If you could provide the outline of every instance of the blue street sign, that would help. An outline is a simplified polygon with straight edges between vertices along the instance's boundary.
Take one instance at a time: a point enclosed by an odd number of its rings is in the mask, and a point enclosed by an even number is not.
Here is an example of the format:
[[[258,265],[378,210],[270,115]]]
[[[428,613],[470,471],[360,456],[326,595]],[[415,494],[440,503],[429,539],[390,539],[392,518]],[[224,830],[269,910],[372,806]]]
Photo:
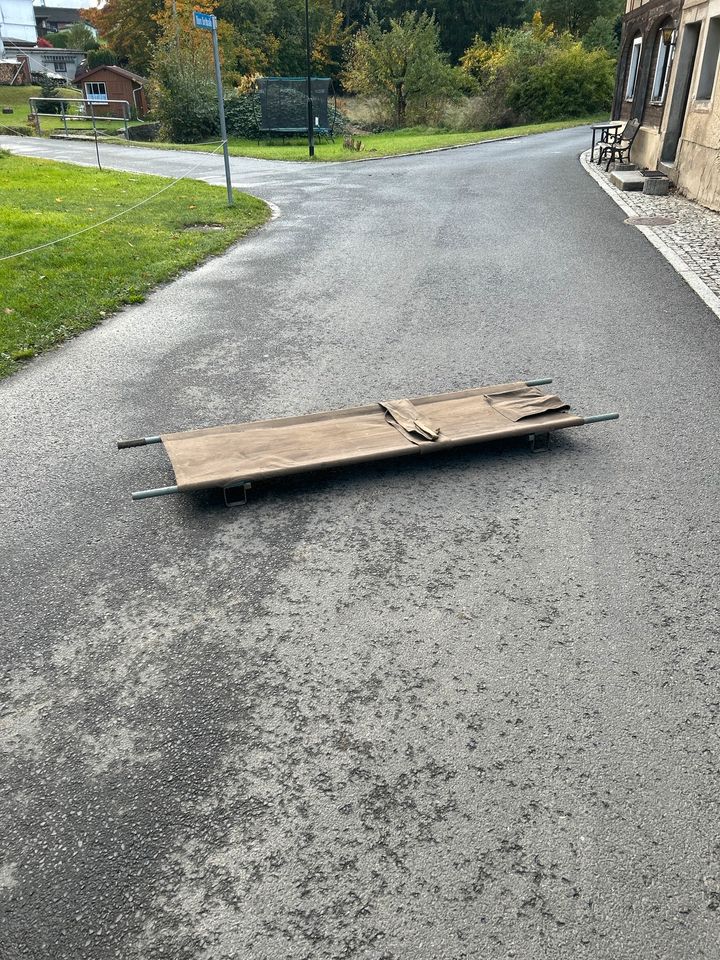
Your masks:
[[[201,29],[212,31],[214,30],[215,22],[215,17],[211,14],[198,11],[193,11],[194,23],[195,27]]]

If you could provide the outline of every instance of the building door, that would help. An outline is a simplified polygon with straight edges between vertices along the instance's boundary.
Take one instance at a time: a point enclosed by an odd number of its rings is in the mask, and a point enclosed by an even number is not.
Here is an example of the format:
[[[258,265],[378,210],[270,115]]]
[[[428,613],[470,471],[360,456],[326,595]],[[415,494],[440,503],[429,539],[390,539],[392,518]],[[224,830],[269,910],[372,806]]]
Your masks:
[[[697,51],[700,31],[700,23],[692,23],[685,26],[679,55],[677,59],[674,89],[668,117],[668,122],[661,154],[661,162],[671,164],[675,161],[686,114]]]

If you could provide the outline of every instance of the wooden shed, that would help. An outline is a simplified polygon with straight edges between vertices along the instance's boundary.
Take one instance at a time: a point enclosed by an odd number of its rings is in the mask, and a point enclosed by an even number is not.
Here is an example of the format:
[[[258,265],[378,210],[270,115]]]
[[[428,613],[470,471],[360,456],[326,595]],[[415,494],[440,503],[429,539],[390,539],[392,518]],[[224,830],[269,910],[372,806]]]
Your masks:
[[[84,99],[98,105],[98,115],[123,117],[123,105],[118,103],[112,104],[107,101],[126,101],[139,119],[143,119],[148,113],[148,106],[145,90],[146,79],[123,68],[111,65],[102,65],[77,75],[74,83],[81,85]]]

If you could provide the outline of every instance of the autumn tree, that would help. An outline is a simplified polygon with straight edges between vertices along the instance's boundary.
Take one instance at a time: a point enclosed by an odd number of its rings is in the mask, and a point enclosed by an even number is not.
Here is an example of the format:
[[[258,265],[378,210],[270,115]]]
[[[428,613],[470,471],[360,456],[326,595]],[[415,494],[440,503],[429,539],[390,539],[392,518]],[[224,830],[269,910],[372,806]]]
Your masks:
[[[433,14],[407,12],[398,19],[391,19],[386,30],[373,11],[368,25],[354,37],[346,67],[342,77],[345,89],[351,92],[376,96],[392,103],[397,127],[405,126],[408,105],[419,99],[434,98],[451,92],[453,87],[453,74],[440,47],[439,30]]]
[[[162,10],[164,0],[108,0],[103,7],[81,11],[82,16],[96,28],[103,39],[116,54],[120,63],[141,74],[147,74],[151,66],[154,45],[161,31],[154,17]]]
[[[155,17],[160,33],[155,45],[150,90],[150,96],[154,111],[161,123],[163,134],[173,141],[183,143],[196,142],[218,134],[218,113],[217,94],[213,68],[212,38],[210,32],[194,28],[193,10],[212,13],[216,4],[199,0],[165,0],[162,7]]]

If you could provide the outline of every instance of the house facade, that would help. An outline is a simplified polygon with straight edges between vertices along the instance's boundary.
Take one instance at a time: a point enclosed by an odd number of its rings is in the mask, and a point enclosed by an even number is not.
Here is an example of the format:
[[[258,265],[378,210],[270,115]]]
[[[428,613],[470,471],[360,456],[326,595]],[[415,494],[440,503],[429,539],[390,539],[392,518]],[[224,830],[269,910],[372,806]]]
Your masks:
[[[34,10],[32,0],[0,0],[0,57],[6,52],[3,48],[18,41],[33,44],[37,42],[37,36]]]
[[[29,46],[12,43],[5,43],[6,54],[20,60],[26,60],[30,71],[34,73],[43,73],[54,77],[67,83],[73,83],[76,75],[86,60],[86,53],[81,50],[62,49],[58,48]]]
[[[50,0],[34,0],[34,8],[38,35],[43,37],[50,33],[58,32],[69,28],[79,22],[88,23],[81,15],[81,10],[98,5],[90,0]]]
[[[720,93],[718,79],[720,55],[720,0],[627,0],[613,110],[613,116],[622,119],[640,118],[641,127],[633,147],[631,159],[641,167],[662,170],[675,182],[681,191],[707,206],[720,210]]]
[[[682,0],[627,0],[627,9],[624,19],[613,111],[614,118],[626,120],[637,118],[642,122],[633,149],[633,160],[644,167],[656,168],[675,65],[676,38],[682,4]]]

